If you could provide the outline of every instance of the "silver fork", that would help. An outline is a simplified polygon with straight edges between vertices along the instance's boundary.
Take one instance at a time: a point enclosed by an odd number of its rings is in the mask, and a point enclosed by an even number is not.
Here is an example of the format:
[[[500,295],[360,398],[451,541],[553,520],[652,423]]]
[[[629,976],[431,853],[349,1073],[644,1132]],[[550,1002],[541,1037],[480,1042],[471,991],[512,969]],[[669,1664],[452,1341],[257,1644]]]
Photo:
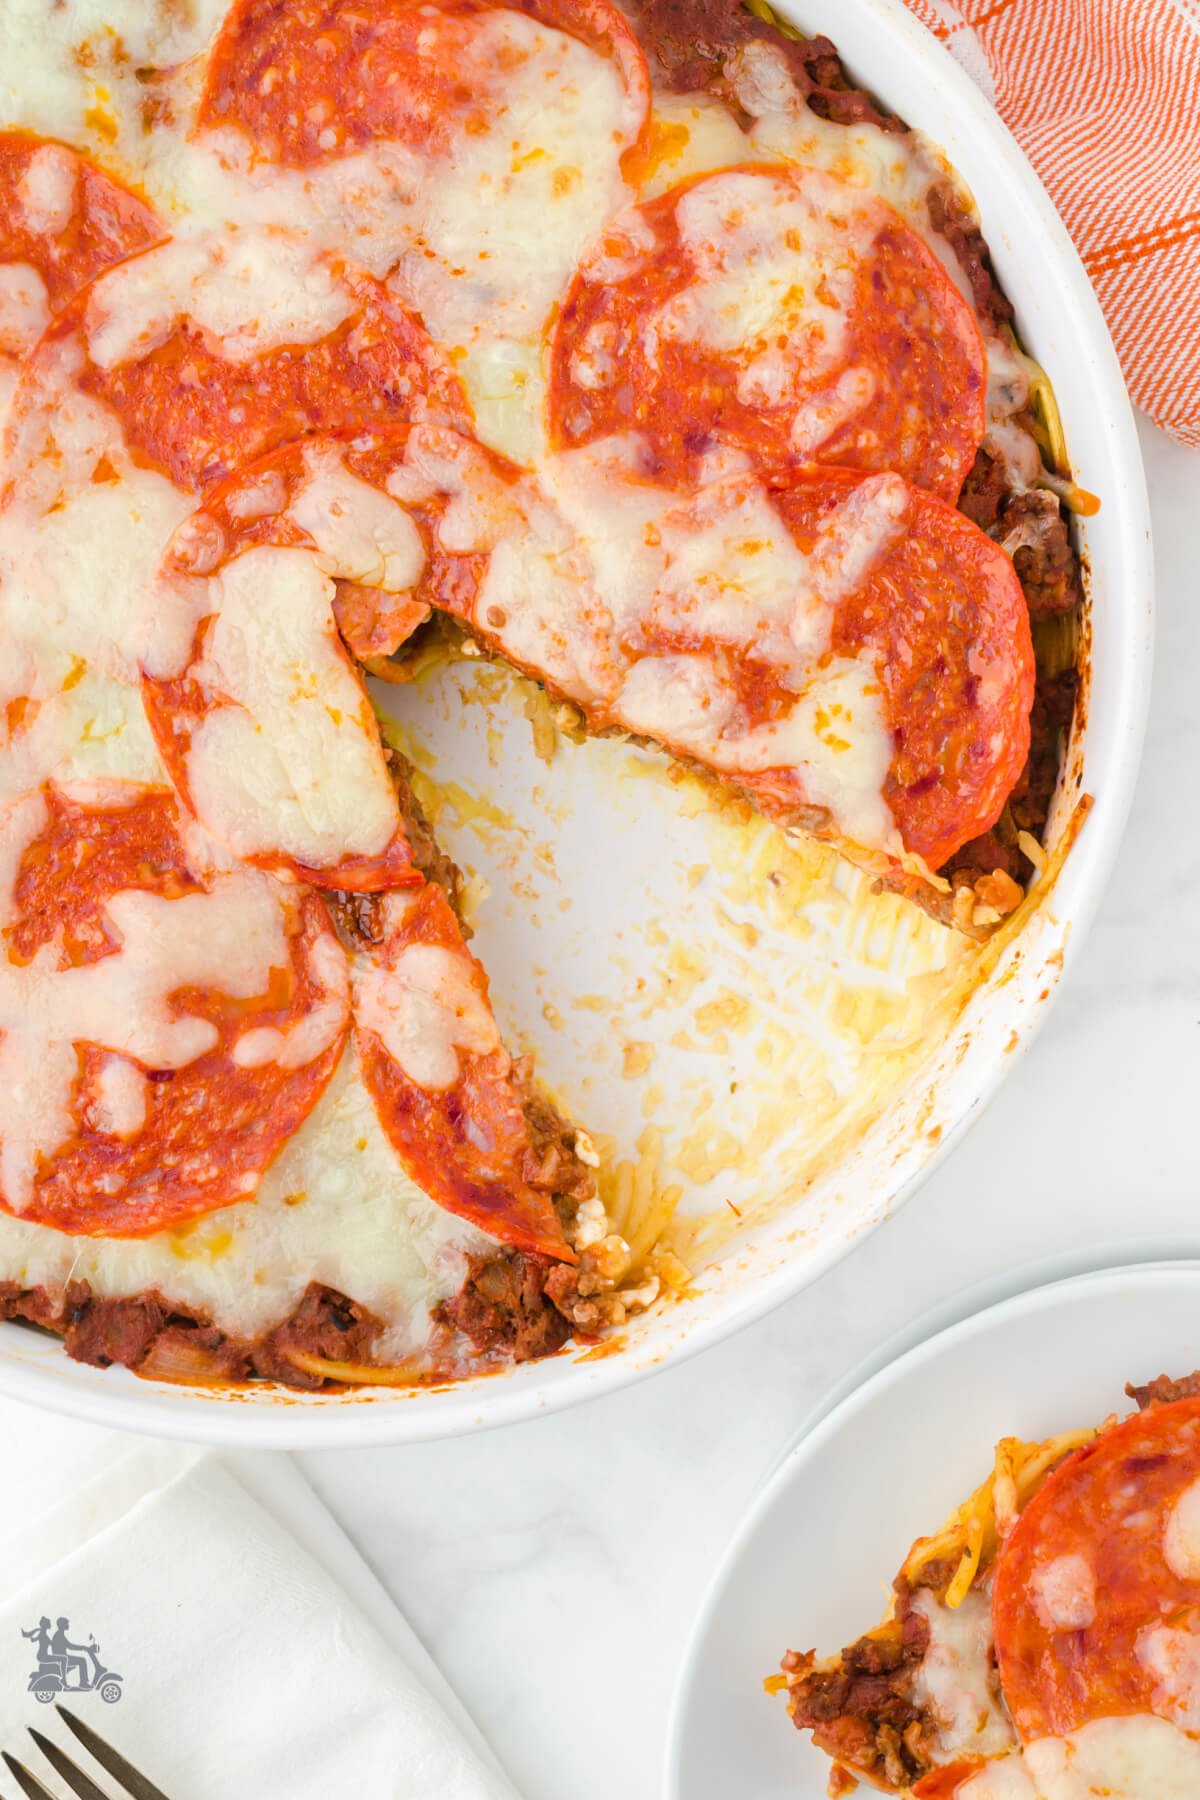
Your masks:
[[[118,1783],[123,1793],[135,1800],[168,1800],[167,1796],[86,1724],[61,1705],[56,1705],[55,1711],[97,1764]],[[113,1800],[112,1794],[103,1788],[48,1737],[30,1726],[30,1735],[46,1760],[78,1800]],[[14,1780],[29,1800],[60,1800],[42,1781],[6,1750],[0,1756]]]

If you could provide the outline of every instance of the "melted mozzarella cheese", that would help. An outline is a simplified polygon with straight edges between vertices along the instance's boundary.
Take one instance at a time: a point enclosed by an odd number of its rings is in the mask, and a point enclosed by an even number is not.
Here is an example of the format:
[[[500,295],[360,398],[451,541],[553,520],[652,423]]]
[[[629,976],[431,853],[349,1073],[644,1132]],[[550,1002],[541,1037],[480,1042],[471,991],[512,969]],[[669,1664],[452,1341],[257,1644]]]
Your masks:
[[[192,238],[177,238],[115,266],[93,290],[84,318],[88,352],[95,365],[106,370],[154,351],[185,318],[215,339],[225,360],[240,364],[285,345],[313,343],[330,334],[348,317],[354,306],[352,295],[312,243],[291,231],[267,229]]]
[[[668,654],[641,657],[629,670],[614,701],[614,709],[626,728],[635,734],[658,739],[699,757],[712,757],[725,732],[738,723],[737,695],[721,678],[706,658],[698,655]]]
[[[834,657],[821,664],[793,706],[779,719],[731,734],[727,731],[713,749],[714,766],[726,772],[753,774],[775,769],[794,770],[800,775],[807,801],[828,810],[844,838],[866,850],[880,849],[898,855],[903,847],[883,791],[894,752],[893,736],[887,720],[882,691],[874,670],[862,660]]]
[[[17,690],[42,695],[57,693],[66,679],[80,677],[80,665],[129,680],[136,676],[136,648],[146,582],[171,532],[190,504],[166,479],[131,462],[114,415],[47,367],[36,408],[18,421],[8,466],[11,484],[0,519],[0,626],[6,642],[33,659],[36,686]]]
[[[808,571],[808,564],[760,485],[738,483],[730,496],[719,486],[663,520],[660,531],[664,563],[648,609],[648,622],[660,628],[681,628],[702,640],[710,639],[750,651],[773,663],[795,666],[799,657],[822,653],[828,640],[828,617]]]
[[[1003,468],[1010,483],[1019,491],[1037,484],[1041,475],[1041,459],[1037,444],[1026,428],[1013,420],[1028,407],[1037,366],[1008,338],[989,335],[985,339],[988,359],[987,428],[983,446]]]
[[[908,511],[907,489],[898,477],[883,475],[866,478],[822,523],[813,549],[802,553],[760,485],[741,481],[714,487],[661,519],[657,530],[665,562],[646,616],[664,629],[676,624],[705,637],[752,652],[802,685],[815,661],[828,649],[835,608],[865,581],[903,537]]]
[[[430,169],[421,203],[420,244],[398,267],[397,282],[413,296],[434,335],[449,345],[469,342],[479,331],[521,339],[540,335],[548,312],[582,253],[626,192],[618,162],[637,124],[615,61],[517,12],[497,8],[480,15],[470,48],[467,81],[489,93],[484,128],[454,136],[451,153]]]
[[[0,435],[4,429],[24,358],[45,329],[50,317],[46,287],[39,272],[29,264],[21,262],[0,263]]]
[[[1200,1636],[1180,1624],[1162,1623],[1144,1629],[1139,1633],[1135,1647],[1138,1663],[1154,1681],[1153,1706],[1155,1713],[1185,1729],[1200,1732]]]
[[[958,1800],[1192,1800],[1200,1790],[1200,1742],[1154,1715],[1130,1715],[1099,1719],[1062,1738],[1045,1738],[1027,1745],[1021,1753],[993,1762],[958,1788]]]
[[[913,1685],[916,1705],[931,1712],[939,1723],[939,1748],[946,1761],[964,1755],[997,1756],[1013,1745],[1015,1736],[989,1679],[992,1651],[990,1593],[973,1588],[955,1610],[944,1606],[926,1590],[915,1594],[912,1607],[929,1623],[929,1644]]]
[[[327,1091],[263,1177],[256,1197],[218,1210],[185,1229],[134,1239],[89,1238],[63,1234],[0,1212],[0,1270],[23,1286],[61,1288],[71,1281],[86,1282],[99,1297],[122,1297],[157,1291],[233,1335],[253,1337],[287,1317],[313,1281],[352,1296],[388,1324],[379,1353],[397,1360],[424,1350],[436,1305],[459,1289],[467,1273],[467,1258],[495,1249],[495,1240],[434,1204],[406,1175],[384,1135],[363,1084],[352,1048],[348,1048]]]
[[[735,170],[705,179],[682,195],[674,212],[682,243],[694,268],[694,279],[655,313],[654,332],[664,342],[685,342],[740,360],[737,396],[746,405],[778,406],[785,401],[799,367],[808,381],[842,362],[845,331],[862,260],[869,255],[880,221],[873,195],[855,193],[811,173],[801,188],[769,174]]]
[[[639,186],[639,199],[649,199],[694,176],[733,166],[746,161],[750,148],[745,134],[726,106],[704,94],[684,95],[661,93],[654,97],[650,149]]]
[[[998,1758],[990,1763],[981,1771],[955,1790],[955,1800],[1003,1800],[1039,1800],[1039,1791],[1034,1785],[1023,1756],[1019,1753]]]
[[[546,460],[539,472],[539,486],[575,547],[587,582],[603,600],[604,612],[614,623],[609,629],[635,630],[664,571],[663,528],[675,497],[637,478],[642,443],[636,433]],[[540,533],[549,546],[554,544],[553,533],[547,522]],[[581,614],[578,629],[581,634],[587,627],[586,615]]]
[[[45,285],[37,270],[29,264],[17,261],[0,264],[0,354],[17,359],[23,356],[36,342],[49,320],[48,298]]]
[[[64,0],[6,0],[0,11],[0,116],[8,124],[60,139],[131,169],[139,168],[151,146],[144,122],[148,90],[140,72],[182,65],[205,48],[227,8],[226,0]]]
[[[27,651],[37,667],[36,694],[56,693],[66,678],[80,675],[80,665],[129,679],[135,675],[138,626],[146,581],[167,538],[189,502],[162,477],[131,465],[111,413],[67,387],[54,391],[38,423],[59,452],[55,463],[26,461],[19,445],[8,466],[13,484],[0,523],[0,617],[7,642]]]
[[[847,424],[869,405],[876,391],[876,375],[865,366],[851,365],[843,370],[824,388],[803,400],[795,411],[790,432],[791,443],[797,454],[804,455],[817,451],[833,431]]]
[[[102,1064],[95,1082],[92,1099],[86,1113],[87,1121],[93,1130],[121,1140],[134,1139],[145,1126],[148,1104],[148,1083],[145,1075],[136,1063],[122,1055],[110,1055]]]
[[[481,335],[455,353],[455,364],[470,398],[478,438],[523,466],[535,466],[547,453],[544,414],[545,383],[541,342],[535,339],[494,338]]]
[[[202,661],[192,666],[192,675],[227,703],[216,703],[193,733],[188,758],[188,780],[197,814],[240,856],[256,856],[285,847],[290,856],[314,866],[330,865],[347,856],[379,854],[397,827],[396,803],[370,705],[359,680],[342,652],[333,619],[334,583],[314,553],[299,547],[257,546],[235,557],[204,585],[204,604],[209,620]],[[170,605],[174,585],[167,581],[157,589],[159,605]],[[197,607],[194,584],[189,583],[183,606]]]
[[[354,475],[337,454],[308,452],[308,478],[292,500],[288,512],[292,520],[307,532],[337,578],[381,587],[390,593],[403,593],[415,586],[423,571],[426,559],[421,536],[410,516],[392,498]]]
[[[1181,1494],[1172,1508],[1167,1521],[1164,1537],[1164,1556],[1169,1568],[1181,1580],[1195,1580],[1200,1578],[1200,1478],[1189,1485]]]
[[[7,469],[10,484],[0,514],[0,757],[0,802],[51,776],[112,774],[147,781],[162,780],[162,769],[147,728],[137,682],[137,646],[144,593],[163,545],[190,504],[166,479],[130,459],[114,414],[79,391],[74,381],[76,351],[68,342],[43,352],[36,388],[27,388],[13,430]]]
[[[1089,1562],[1077,1552],[1059,1556],[1037,1570],[1030,1581],[1038,1616],[1048,1630],[1076,1630],[1085,1628],[1094,1622],[1096,1607],[1096,1589],[1094,1572]]]
[[[27,229],[37,234],[57,235],[65,231],[74,213],[79,183],[79,167],[75,156],[61,145],[50,143],[39,148],[30,158],[17,186],[16,200]]]
[[[164,783],[166,778],[146,719],[139,687],[86,669],[56,693],[34,702],[19,725],[5,730],[3,708],[0,704],[0,805],[36,786],[44,779],[109,778],[148,783]],[[14,655],[19,687],[25,692],[25,683],[18,678],[23,661]]]
[[[230,126],[191,134],[195,102],[184,71],[167,78],[177,115],[175,127],[161,136],[144,174],[150,196],[181,233],[270,228],[301,229],[309,241],[383,277],[392,267],[400,246],[409,241],[422,174],[421,160],[400,144],[379,143],[351,155],[299,170],[260,161],[244,133]]]
[[[413,434],[403,467],[388,481],[391,492],[420,492],[423,486],[451,497],[438,532],[443,546],[454,553],[486,551],[489,559],[473,603],[473,617],[513,661],[533,669],[570,697],[586,702],[598,701],[611,691],[615,676],[613,616],[606,596],[596,589],[586,543],[557,503],[552,486],[531,480],[512,490],[490,480],[487,471],[448,466],[426,450],[421,434]]]
[[[485,1056],[500,1046],[500,1036],[492,1013],[480,986],[480,979],[469,958],[436,944],[416,943],[404,947],[386,966],[380,962],[364,963],[356,974],[356,1022],[378,1035],[390,1057],[417,1086],[430,1091],[446,1090],[458,1081],[461,1069],[458,1051]]]
[[[1143,1715],[1096,1720],[1063,1740],[1045,1739],[1026,1747],[1024,1757],[1039,1795],[1051,1800],[1159,1800],[1191,1800],[1200,1790],[1200,1743],[1159,1718]]]
[[[400,255],[392,281],[401,295],[416,307],[437,340],[452,349],[479,414],[479,429],[494,446],[524,461],[540,446],[543,385],[538,349],[548,317],[588,244],[629,193],[619,163],[637,127],[637,117],[613,60],[516,12],[498,9],[482,14],[472,44],[471,80],[491,89],[485,127],[457,137],[451,154],[431,164],[421,183],[409,247]]]

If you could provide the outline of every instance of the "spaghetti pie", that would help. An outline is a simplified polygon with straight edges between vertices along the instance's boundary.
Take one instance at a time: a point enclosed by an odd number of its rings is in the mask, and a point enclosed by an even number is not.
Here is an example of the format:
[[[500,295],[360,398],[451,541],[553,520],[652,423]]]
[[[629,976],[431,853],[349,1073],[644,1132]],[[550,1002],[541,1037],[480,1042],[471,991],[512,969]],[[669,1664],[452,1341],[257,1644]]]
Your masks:
[[[1017,908],[1036,865],[1071,708],[1079,574],[1058,499],[1063,448],[1045,378],[1022,354],[971,208],[936,152],[852,84],[826,39],[805,39],[737,0],[231,0],[115,0],[98,27],[90,0],[14,1],[0,21],[0,403],[6,416],[0,519],[0,1312],[63,1332],[72,1355],[171,1379],[430,1380],[595,1339],[687,1278],[659,1240],[672,1200],[640,1176],[600,1202],[593,1142],[553,1107],[505,1043],[463,919],[461,883],[414,799],[408,766],[383,740],[364,675],[386,675],[439,618],[570,706],[584,731],[623,734],[692,766],[776,823],[816,837],[953,929],[983,937]]]
[[[857,1784],[922,1800],[1079,1800],[1098,1794],[1117,1800],[1186,1800],[1200,1785],[1200,1376],[1128,1389],[1141,1410],[1126,1418],[1036,1444],[1004,1439],[996,1450],[993,1472],[939,1534],[915,1543],[895,1582],[886,1622],[830,1659],[790,1651],[767,1687],[785,1690],[792,1720],[835,1760],[830,1794],[845,1794]]]

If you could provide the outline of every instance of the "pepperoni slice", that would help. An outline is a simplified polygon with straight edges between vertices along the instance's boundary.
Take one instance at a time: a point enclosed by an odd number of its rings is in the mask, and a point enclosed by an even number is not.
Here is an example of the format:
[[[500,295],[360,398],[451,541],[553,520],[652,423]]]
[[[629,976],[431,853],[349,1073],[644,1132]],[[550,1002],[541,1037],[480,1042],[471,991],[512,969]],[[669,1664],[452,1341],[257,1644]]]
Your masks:
[[[78,1235],[141,1237],[252,1196],[261,1175],[319,1098],[338,1060],[348,1024],[347,965],[319,898],[251,870],[214,868],[198,835],[182,830],[173,796],[164,788],[111,782],[33,790],[0,818],[0,1205],[25,1219]]]
[[[300,168],[344,155],[379,140],[398,142],[424,153],[446,151],[461,133],[479,133],[494,108],[496,71],[479,52],[479,22],[498,11],[518,13],[577,38],[616,64],[640,114],[639,139],[648,138],[650,89],[647,65],[630,26],[611,0],[515,0],[501,7],[484,0],[243,0],[232,7],[211,54],[197,125],[204,130],[230,124],[242,127],[271,160]]]
[[[460,926],[442,889],[430,883],[411,893],[390,893],[374,902],[373,953],[352,957],[355,1030],[364,1078],[385,1132],[412,1179],[440,1205],[514,1247],[574,1262],[549,1195],[529,1183],[525,1167],[533,1159],[530,1133],[509,1055],[502,1044],[490,1004],[486,974],[464,945]]]
[[[335,584],[333,616],[339,634],[348,651],[361,662],[388,657],[401,647],[430,616],[429,606],[414,598],[348,579],[338,579]]]
[[[1200,1399],[1190,1398],[1149,1409],[1126,1420],[1067,1458],[1030,1502],[998,1554],[993,1591],[993,1621],[999,1673],[1009,1710],[1022,1741],[1071,1732],[1107,1716],[1152,1712],[1189,1731],[1200,1729]]]
[[[913,1800],[954,1800],[968,1781],[987,1767],[987,1760],[979,1757],[962,1758],[932,1771],[915,1782],[912,1789]]]
[[[30,264],[42,287],[41,298],[51,314],[57,312],[85,285],[110,265],[164,237],[164,228],[148,204],[87,158],[63,144],[25,132],[0,132],[0,265]],[[6,281],[6,296],[13,291]]]
[[[282,444],[315,433],[398,425],[412,418],[443,420],[470,429],[470,411],[461,383],[413,315],[371,277],[318,252],[303,236],[273,227],[169,241],[123,263],[82,293],[47,339],[46,358],[70,356],[77,389],[106,403],[119,418],[126,443],[137,460],[166,474],[178,488],[195,492]]]
[[[907,851],[937,869],[963,844],[994,825],[1026,762],[1035,667],[1027,611],[1010,558],[960,513],[898,477],[813,467],[765,481],[731,476],[684,499],[575,452],[548,474],[558,506],[527,480],[515,494],[498,483],[491,505],[512,520],[490,525],[487,569],[456,608],[493,648],[582,706],[594,728],[620,727],[689,757],[748,791],[770,815],[821,831],[876,867],[881,854],[897,875]],[[478,475],[471,490],[482,513],[488,489]]]
[[[295,5],[238,0],[213,46],[197,126],[229,160],[265,159],[289,166],[322,231],[330,215],[352,219],[357,254],[413,307],[437,342],[451,350],[479,410],[511,446],[515,429],[528,449],[540,438],[541,350],[547,323],[582,254],[611,214],[625,204],[650,140],[650,84],[644,56],[613,0],[519,0],[511,6],[484,0],[299,0]],[[474,351],[499,339],[522,346],[499,357]]]
[[[641,433],[648,469],[671,482],[702,476],[719,452],[740,452],[761,469],[781,469],[812,460],[867,470],[891,470],[953,502],[985,430],[986,359],[971,310],[933,254],[885,201],[817,169],[749,165],[691,179],[614,219],[580,268],[563,304],[552,347],[548,408],[551,436],[561,446],[578,446],[619,434]]]
[[[85,285],[108,266],[163,237],[163,228],[148,205],[89,160],[65,145],[23,132],[0,132],[0,423],[22,363],[55,314]]]
[[[903,502],[905,533],[880,562],[838,600],[830,648],[834,657],[864,659],[874,666],[893,747],[883,792],[905,848],[937,870],[964,844],[994,826],[1026,763],[1035,678],[1032,642],[1022,590],[1009,557],[970,521],[931,494],[891,484],[892,477],[866,479],[836,470],[811,470],[770,491],[800,550],[812,552],[829,518],[881,480]],[[776,805],[788,792],[770,772],[746,783]]]
[[[241,858],[324,887],[366,892],[418,880],[373,710],[349,653],[362,657],[390,653],[427,615],[447,577],[447,559],[435,552],[421,505],[405,508],[385,490],[390,473],[403,462],[407,435],[378,439],[312,440],[276,453],[218,486],[174,535],[150,597],[142,680],[146,713],[171,779],[188,808]]]

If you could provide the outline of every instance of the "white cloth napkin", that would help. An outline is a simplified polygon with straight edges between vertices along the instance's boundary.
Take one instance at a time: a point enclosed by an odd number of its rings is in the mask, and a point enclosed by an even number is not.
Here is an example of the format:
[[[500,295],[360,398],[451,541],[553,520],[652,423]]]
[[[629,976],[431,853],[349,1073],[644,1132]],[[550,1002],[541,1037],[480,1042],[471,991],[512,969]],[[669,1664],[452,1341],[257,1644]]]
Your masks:
[[[66,1617],[70,1642],[85,1647],[94,1637],[102,1666],[120,1676],[120,1700],[106,1704],[101,1690],[60,1697],[176,1800],[297,1800],[360,1795],[369,1800],[517,1800],[465,1718],[454,1719],[428,1688],[441,1682],[397,1614],[395,1631],[378,1628],[328,1569],[337,1565],[336,1539],[353,1566],[354,1554],[307,1489],[301,1509],[305,1542],[322,1541],[321,1555],[313,1555],[267,1508],[301,1478],[279,1458],[246,1461],[247,1479],[208,1453],[123,1437],[0,1402],[0,1749],[9,1749],[59,1791],[25,1727],[33,1723],[73,1752],[67,1730],[28,1688],[40,1647],[21,1633]]]

